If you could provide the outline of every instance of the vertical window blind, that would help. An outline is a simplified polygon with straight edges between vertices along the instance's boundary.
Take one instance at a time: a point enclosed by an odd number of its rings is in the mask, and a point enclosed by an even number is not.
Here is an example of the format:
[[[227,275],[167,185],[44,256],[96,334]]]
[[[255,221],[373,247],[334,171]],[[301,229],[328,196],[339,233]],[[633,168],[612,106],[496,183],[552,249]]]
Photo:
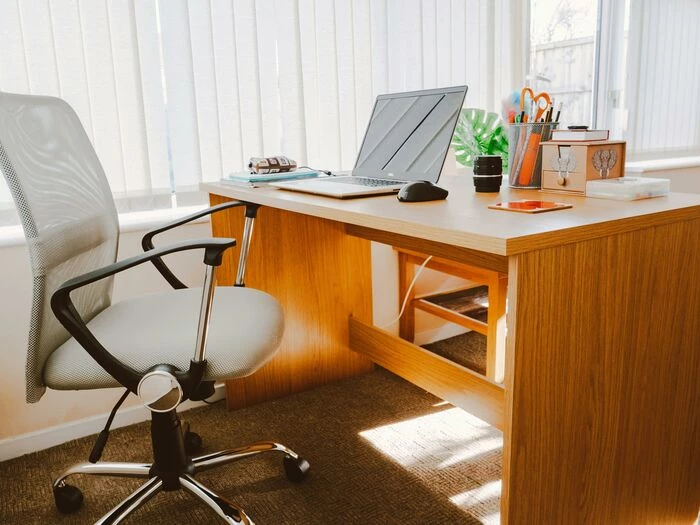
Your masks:
[[[494,5],[488,0],[68,0],[0,1],[0,91],[61,96],[76,109],[93,143],[122,209],[136,205],[157,207],[159,198],[167,202],[174,191],[179,199],[196,191],[198,182],[217,180],[225,173],[242,170],[251,156],[285,154],[303,164],[330,169],[351,169],[376,95],[380,93],[468,83],[467,106],[495,107],[493,49],[504,60],[494,32]],[[0,183],[0,206],[10,207],[9,192]]]
[[[636,0],[629,3],[629,35],[627,57],[628,66],[625,90],[626,97],[628,150],[635,159],[688,154],[700,155],[700,35],[700,2],[696,0],[675,0],[671,2],[660,0]]]

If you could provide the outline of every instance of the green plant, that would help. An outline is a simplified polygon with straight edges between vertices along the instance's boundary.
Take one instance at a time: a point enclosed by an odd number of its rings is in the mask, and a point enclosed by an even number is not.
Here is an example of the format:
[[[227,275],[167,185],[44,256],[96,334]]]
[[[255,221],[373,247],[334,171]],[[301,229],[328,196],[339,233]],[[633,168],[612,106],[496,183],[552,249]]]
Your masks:
[[[507,131],[499,115],[496,113],[474,108],[463,108],[459,117],[452,140],[452,145],[455,151],[457,161],[460,165],[469,167],[473,166],[474,158],[479,155],[485,154],[492,155],[502,155],[504,171],[508,168],[508,144]]]

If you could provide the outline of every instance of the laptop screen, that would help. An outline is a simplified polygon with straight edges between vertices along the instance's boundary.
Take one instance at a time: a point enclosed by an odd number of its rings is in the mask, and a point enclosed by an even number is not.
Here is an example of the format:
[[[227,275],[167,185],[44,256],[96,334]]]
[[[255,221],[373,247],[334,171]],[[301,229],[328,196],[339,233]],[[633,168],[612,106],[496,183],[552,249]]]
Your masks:
[[[467,91],[467,86],[454,87],[383,95],[378,96],[352,174],[370,177],[403,180],[426,180],[437,183]]]

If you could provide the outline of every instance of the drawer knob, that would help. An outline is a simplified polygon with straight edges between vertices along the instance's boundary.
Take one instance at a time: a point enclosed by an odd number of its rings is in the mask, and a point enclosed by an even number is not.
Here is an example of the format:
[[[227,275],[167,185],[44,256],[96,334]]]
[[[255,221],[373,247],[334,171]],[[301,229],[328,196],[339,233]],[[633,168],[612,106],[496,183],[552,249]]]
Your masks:
[[[553,154],[550,160],[551,165],[554,170],[558,171],[557,185],[562,186],[566,186],[569,173],[575,170],[576,164],[575,156],[571,156],[571,146],[557,146],[557,152]]]

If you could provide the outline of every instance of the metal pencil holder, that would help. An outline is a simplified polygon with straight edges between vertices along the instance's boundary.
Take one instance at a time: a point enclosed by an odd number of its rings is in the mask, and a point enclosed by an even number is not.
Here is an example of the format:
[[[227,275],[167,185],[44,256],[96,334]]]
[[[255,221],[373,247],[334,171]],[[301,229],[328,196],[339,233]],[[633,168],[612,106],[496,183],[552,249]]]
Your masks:
[[[550,140],[552,131],[557,127],[558,122],[538,123],[509,124],[509,186],[515,188],[541,188],[541,167],[542,161],[540,153],[540,143]]]

